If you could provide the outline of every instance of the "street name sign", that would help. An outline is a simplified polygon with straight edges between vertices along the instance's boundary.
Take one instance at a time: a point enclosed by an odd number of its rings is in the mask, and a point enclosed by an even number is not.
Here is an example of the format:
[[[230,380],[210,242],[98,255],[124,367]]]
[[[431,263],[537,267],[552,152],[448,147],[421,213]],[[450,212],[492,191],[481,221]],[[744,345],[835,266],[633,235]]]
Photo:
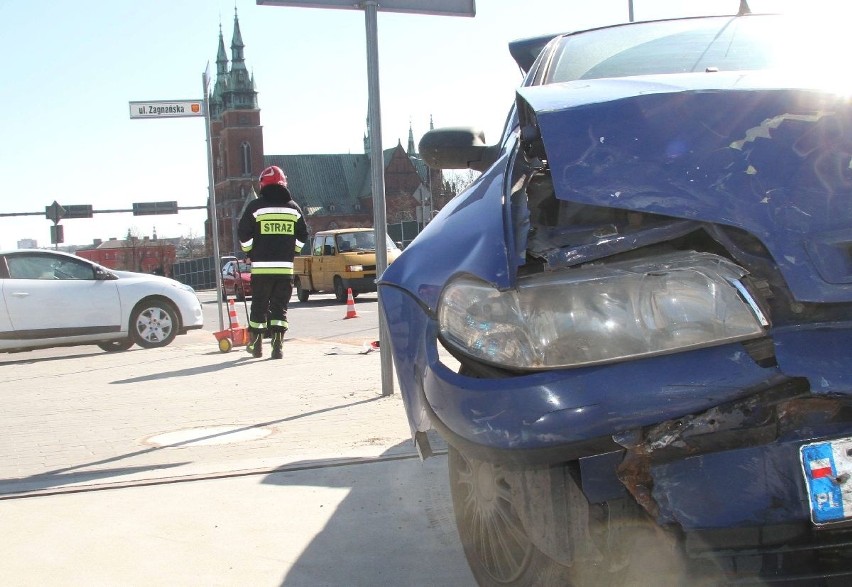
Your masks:
[[[132,205],[132,212],[134,216],[147,215],[176,214],[178,213],[178,208],[177,201],[164,201],[160,202],[134,203]]]
[[[203,103],[203,100],[157,100],[155,101],[133,101],[129,102],[129,113],[131,119],[152,119],[186,117],[199,117],[205,115]]]

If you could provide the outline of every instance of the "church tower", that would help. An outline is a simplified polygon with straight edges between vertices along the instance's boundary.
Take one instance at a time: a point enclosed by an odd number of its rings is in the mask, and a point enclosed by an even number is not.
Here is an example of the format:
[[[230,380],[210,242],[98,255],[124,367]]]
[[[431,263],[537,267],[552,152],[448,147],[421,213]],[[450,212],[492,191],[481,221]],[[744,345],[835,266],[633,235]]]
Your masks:
[[[235,254],[240,251],[239,243],[236,235],[239,218],[246,201],[255,198],[254,182],[262,170],[264,158],[262,129],[254,79],[246,67],[243,43],[237,11],[235,7],[230,65],[228,59],[220,24],[216,65],[217,71],[215,83],[210,97],[211,131],[211,145],[213,156],[214,186],[219,237],[219,251],[221,255]],[[205,230],[210,254],[212,254],[212,221],[208,219]]]

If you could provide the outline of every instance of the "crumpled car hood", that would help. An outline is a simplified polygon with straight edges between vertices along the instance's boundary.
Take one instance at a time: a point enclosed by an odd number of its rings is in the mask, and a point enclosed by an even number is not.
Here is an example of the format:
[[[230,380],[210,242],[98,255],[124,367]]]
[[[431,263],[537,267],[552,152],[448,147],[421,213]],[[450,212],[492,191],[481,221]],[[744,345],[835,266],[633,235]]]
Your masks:
[[[813,88],[803,81],[797,85],[772,73],[712,73],[584,81],[519,89],[519,115],[521,128],[534,126],[541,137],[557,198],[579,203],[632,210],[736,227],[757,236],[770,252],[800,301],[852,301],[852,181],[852,107],[847,96]]]

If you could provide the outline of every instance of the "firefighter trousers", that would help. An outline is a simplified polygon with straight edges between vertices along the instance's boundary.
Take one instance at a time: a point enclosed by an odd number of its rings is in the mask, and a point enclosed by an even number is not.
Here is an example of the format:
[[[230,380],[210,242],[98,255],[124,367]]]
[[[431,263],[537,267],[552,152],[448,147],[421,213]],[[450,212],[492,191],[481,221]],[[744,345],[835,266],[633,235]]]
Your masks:
[[[292,275],[252,274],[252,300],[249,319],[249,328],[254,331],[263,331],[268,327],[271,332],[283,332],[288,328],[287,317],[287,311],[289,300],[292,294]]]

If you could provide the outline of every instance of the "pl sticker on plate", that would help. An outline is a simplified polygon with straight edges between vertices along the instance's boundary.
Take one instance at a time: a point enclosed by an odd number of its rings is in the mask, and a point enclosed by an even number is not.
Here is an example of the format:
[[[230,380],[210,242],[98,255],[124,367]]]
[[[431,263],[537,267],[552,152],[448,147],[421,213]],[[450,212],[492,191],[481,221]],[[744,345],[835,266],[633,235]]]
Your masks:
[[[820,525],[843,521],[852,518],[852,437],[808,444],[800,447],[800,455],[810,503],[811,517],[814,524]]]

